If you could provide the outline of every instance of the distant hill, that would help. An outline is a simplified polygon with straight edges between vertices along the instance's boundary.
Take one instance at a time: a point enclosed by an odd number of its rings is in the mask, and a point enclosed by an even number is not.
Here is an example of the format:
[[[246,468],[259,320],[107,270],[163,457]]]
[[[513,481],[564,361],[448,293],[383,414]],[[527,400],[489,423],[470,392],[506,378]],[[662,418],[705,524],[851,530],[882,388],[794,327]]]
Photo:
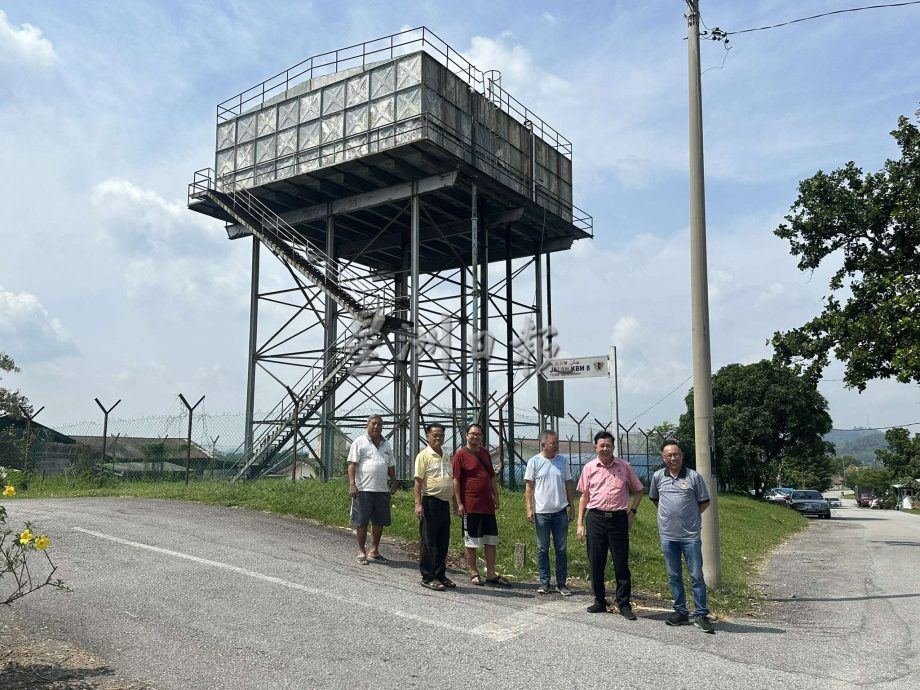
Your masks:
[[[871,465],[876,461],[875,450],[888,448],[884,433],[878,430],[870,429],[859,429],[845,430],[835,429],[824,436],[824,440],[834,443],[837,457],[850,456],[857,458],[862,464]]]

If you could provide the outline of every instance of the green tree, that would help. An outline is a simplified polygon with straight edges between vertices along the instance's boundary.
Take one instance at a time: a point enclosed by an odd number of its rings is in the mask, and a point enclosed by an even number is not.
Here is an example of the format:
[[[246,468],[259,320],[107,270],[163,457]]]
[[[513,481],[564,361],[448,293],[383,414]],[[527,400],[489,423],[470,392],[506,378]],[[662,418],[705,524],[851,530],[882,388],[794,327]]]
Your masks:
[[[5,425],[0,421],[0,465],[15,468],[23,468],[27,455],[27,439],[18,427],[11,425]],[[0,418],[6,417],[17,420],[32,414],[33,410],[26,397],[15,391],[0,386]],[[4,352],[0,351],[0,372],[11,373],[16,373],[20,371],[12,357]]]
[[[881,496],[890,490],[893,480],[891,471],[886,468],[863,468],[857,470],[851,474],[848,473],[848,480],[854,488],[858,495],[864,493],[870,493],[876,495]]]
[[[665,420],[653,426],[647,433],[647,440],[650,457],[654,458],[658,452],[661,444],[667,439],[679,439],[679,427],[672,422]],[[694,457],[685,457],[685,464],[690,467],[695,467]],[[660,457],[658,461],[660,464]]]
[[[819,377],[832,355],[845,364],[844,382],[862,391],[870,379],[893,378],[902,382],[920,382],[920,130],[903,115],[892,134],[901,149],[901,158],[886,161],[882,170],[866,174],[852,161],[828,175],[822,171],[799,183],[799,196],[775,234],[789,241],[792,255],[799,257],[799,269],[814,272],[824,262],[842,262],[831,278],[822,313],[804,325],[788,332],[776,332],[772,339],[778,361],[802,365],[811,376]]]
[[[818,391],[813,381],[791,368],[766,360],[751,365],[731,364],[720,369],[712,378],[715,439],[715,456],[721,488],[747,492],[752,488],[759,497],[768,488],[785,479],[789,483],[822,490],[830,486],[833,446],[821,438],[832,426],[825,399]],[[687,412],[680,417],[679,437],[691,448],[694,435],[693,391],[686,396]]]
[[[0,386],[0,413],[5,413],[15,418],[20,418],[24,415],[31,415],[33,410],[26,397],[22,395],[17,391],[11,391],[4,387]],[[0,372],[17,373],[20,371],[12,357],[4,352],[0,351]]]
[[[912,439],[907,429],[903,428],[892,428],[885,431],[885,437],[889,448],[875,451],[878,458],[891,473],[894,480],[911,480],[920,478],[920,434],[915,434]]]

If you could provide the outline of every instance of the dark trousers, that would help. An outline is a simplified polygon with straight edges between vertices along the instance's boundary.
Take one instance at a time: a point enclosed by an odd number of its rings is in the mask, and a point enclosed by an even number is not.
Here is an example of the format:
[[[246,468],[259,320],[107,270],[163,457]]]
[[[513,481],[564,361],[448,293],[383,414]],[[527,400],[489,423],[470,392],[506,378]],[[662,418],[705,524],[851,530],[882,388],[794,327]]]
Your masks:
[[[628,564],[629,541],[627,511],[621,511],[606,513],[590,510],[587,516],[586,538],[588,559],[595,602],[604,603],[606,598],[605,574],[608,552],[612,552],[614,569],[616,580],[616,602],[619,607],[630,603],[631,593],[631,575]]]
[[[430,496],[422,496],[422,517],[420,523],[420,554],[419,565],[423,581],[439,580],[444,581],[446,577],[446,559],[448,551],[450,532],[450,503]]]

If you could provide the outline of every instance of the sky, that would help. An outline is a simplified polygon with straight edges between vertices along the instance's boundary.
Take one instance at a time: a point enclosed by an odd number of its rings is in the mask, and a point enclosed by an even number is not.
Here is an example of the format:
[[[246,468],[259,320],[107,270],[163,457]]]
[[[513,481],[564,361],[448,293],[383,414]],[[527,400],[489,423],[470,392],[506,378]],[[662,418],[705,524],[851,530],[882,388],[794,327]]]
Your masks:
[[[39,421],[58,426],[100,416],[95,396],[126,418],[176,414],[179,391],[192,401],[205,394],[209,413],[235,413],[244,410],[250,245],[227,240],[221,223],[186,210],[186,186],[197,169],[213,166],[216,104],[312,55],[425,24],[480,69],[499,69],[505,89],[573,142],[574,202],[594,218],[594,236],[553,257],[553,314],[564,356],[603,355],[611,344],[618,347],[620,420],[646,428],[681,415],[691,379],[686,21],[683,2],[464,2],[391,2],[72,1],[5,2],[0,13],[0,348],[12,356],[23,371],[5,375],[1,385],[18,389],[44,410]],[[920,104],[920,5],[834,15],[770,30],[731,35],[729,44],[704,40],[701,44],[712,371],[732,362],[751,363],[771,355],[770,335],[802,324],[818,313],[834,265],[806,275],[773,232],[795,200],[798,181],[854,160],[868,172],[899,153],[890,133],[900,115],[912,116]],[[918,387],[873,381],[862,394],[842,387],[842,366],[834,364],[821,383],[836,428],[893,426],[920,421]],[[702,0],[704,26],[736,32],[856,5],[839,0],[735,2]],[[609,389],[600,378],[566,384],[567,407],[577,416],[609,410]]]

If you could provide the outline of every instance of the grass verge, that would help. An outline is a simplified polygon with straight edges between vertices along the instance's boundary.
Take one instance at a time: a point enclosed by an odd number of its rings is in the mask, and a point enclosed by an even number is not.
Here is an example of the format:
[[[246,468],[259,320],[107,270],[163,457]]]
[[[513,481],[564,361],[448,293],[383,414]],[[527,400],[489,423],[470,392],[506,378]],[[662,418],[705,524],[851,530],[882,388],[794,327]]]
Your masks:
[[[213,482],[169,483],[124,482],[110,480],[104,485],[59,477],[20,479],[15,500],[34,498],[89,497],[137,497],[182,500],[225,506],[236,506],[314,520],[327,525],[344,526],[348,525],[349,501],[346,482],[260,480],[246,483]],[[722,587],[711,592],[709,605],[717,615],[752,612],[763,601],[758,584],[760,570],[774,548],[807,525],[805,518],[785,507],[739,495],[727,494],[719,496],[719,512],[722,567]],[[498,517],[500,536],[497,567],[499,572],[519,582],[531,582],[537,579],[534,527],[526,519],[523,494],[503,491]],[[640,507],[630,541],[630,562],[637,599],[670,600],[670,591],[660,550],[654,505],[645,499]],[[410,491],[399,490],[393,499],[393,524],[385,530],[385,540],[394,538],[410,550],[417,548],[418,524],[414,514],[414,498]],[[577,541],[573,521],[569,539],[569,576],[587,587],[589,569],[584,546]],[[452,522],[451,554],[456,563],[462,560],[462,542],[459,519]],[[520,569],[514,565],[514,543],[526,545],[526,561]],[[608,566],[608,579],[613,579],[612,566]]]

